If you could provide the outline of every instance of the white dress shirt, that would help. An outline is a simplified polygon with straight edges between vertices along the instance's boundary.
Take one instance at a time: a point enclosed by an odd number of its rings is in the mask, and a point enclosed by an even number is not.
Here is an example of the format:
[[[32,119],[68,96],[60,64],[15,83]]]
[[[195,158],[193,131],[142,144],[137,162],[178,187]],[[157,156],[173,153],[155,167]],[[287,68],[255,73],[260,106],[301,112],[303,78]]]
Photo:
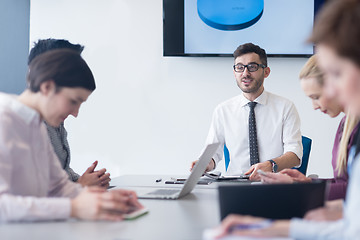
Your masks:
[[[0,93],[0,222],[65,219],[70,217],[71,209],[71,204],[70,199],[76,196],[82,190],[81,186],[68,180],[68,176],[62,168],[54,152],[49,139],[46,128],[38,112],[26,106],[17,100],[17,96]]]
[[[293,152],[301,161],[302,155],[302,147],[300,127],[300,120],[296,109],[293,103],[284,98],[265,91],[255,100],[256,104],[255,111],[259,159],[261,163],[271,159],[276,158],[287,152]],[[206,143],[220,142],[221,146],[216,153],[213,158],[216,164],[223,158],[223,147],[225,143],[230,153],[230,161],[226,175],[233,175],[242,174],[248,170],[250,166],[249,143],[249,126],[248,128],[249,112],[248,99],[241,94],[218,105],[214,112],[211,125]]]
[[[355,150],[355,146],[350,150],[348,164],[351,164],[351,171],[349,171],[349,181],[346,199],[344,206],[344,218],[340,220],[331,222],[322,222],[308,221],[300,219],[292,219],[290,226],[290,236],[295,239],[328,240],[336,239],[337,240],[351,240],[360,239],[360,220],[359,218],[360,208],[360,153],[353,162]]]

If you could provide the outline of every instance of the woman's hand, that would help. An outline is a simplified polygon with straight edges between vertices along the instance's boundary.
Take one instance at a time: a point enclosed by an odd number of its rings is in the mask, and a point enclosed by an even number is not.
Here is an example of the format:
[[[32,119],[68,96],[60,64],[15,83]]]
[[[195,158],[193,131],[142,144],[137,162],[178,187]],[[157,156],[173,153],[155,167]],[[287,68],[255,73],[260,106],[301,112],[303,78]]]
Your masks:
[[[99,187],[87,187],[75,198],[71,202],[71,217],[82,219],[91,220],[104,220],[117,221],[122,220],[122,214],[130,213],[143,207],[138,201],[135,192],[127,190],[123,190],[117,189],[109,191]]]
[[[220,238],[229,235],[249,236],[254,237],[287,237],[289,233],[289,226],[290,222],[287,220],[283,220],[273,221],[266,219],[257,217],[237,215],[229,215],[223,220],[221,224],[216,230],[219,234],[215,238]]]

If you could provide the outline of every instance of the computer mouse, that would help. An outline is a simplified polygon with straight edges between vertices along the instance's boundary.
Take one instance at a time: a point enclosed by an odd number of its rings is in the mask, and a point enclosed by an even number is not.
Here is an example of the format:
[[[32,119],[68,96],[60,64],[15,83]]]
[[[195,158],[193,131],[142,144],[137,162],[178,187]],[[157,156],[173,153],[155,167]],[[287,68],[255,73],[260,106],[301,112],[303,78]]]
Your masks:
[[[264,0],[197,0],[197,6],[198,14],[202,21],[209,26],[216,29],[221,30],[239,30],[247,28],[251,26],[257,22],[261,17],[263,13],[264,7]]]

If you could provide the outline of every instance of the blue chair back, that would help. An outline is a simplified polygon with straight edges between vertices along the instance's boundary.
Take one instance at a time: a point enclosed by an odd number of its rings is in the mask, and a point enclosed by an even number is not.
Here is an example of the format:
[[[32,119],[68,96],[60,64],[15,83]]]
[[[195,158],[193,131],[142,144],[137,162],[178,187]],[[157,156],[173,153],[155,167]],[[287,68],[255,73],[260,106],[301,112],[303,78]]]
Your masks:
[[[309,157],[311,149],[312,141],[310,138],[303,136],[302,137],[303,153],[302,162],[299,168],[295,167],[292,169],[296,169],[305,175],[306,175],[309,159]]]
[[[301,166],[297,168],[294,167],[293,169],[296,169],[305,175],[306,175],[309,159],[309,157],[311,149],[312,141],[310,138],[303,136],[302,137],[303,153],[302,162]],[[226,171],[227,171],[229,163],[230,163],[230,158],[229,151],[225,143],[224,147],[224,151],[225,165]]]
[[[225,165],[226,171],[227,171],[229,163],[230,163],[230,159],[228,147],[227,149],[226,144],[224,144],[224,151]]]

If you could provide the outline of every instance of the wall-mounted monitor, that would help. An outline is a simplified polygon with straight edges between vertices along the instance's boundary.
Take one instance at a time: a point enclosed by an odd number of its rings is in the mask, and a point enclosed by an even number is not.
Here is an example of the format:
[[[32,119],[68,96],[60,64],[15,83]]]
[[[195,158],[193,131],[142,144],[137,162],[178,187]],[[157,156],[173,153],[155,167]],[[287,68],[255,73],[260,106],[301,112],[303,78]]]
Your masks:
[[[267,51],[268,56],[285,57],[306,57],[312,55],[314,51],[313,45],[306,42],[312,30],[315,16],[319,9],[326,0],[163,0],[163,56],[231,56],[238,45],[249,42],[259,45]]]

